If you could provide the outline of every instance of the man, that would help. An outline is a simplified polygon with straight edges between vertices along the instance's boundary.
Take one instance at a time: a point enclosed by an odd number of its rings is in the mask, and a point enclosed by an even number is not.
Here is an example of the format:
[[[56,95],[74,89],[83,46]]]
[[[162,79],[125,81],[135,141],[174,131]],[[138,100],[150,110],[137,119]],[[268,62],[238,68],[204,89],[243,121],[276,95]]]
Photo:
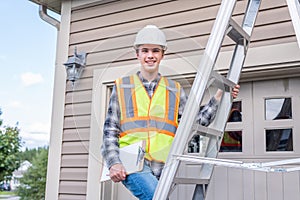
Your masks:
[[[148,25],[138,32],[134,45],[137,57],[140,63],[140,71],[133,75],[117,79],[114,86],[110,100],[107,116],[104,126],[104,131],[102,153],[110,172],[110,177],[113,182],[121,182],[138,198],[142,200],[151,200],[153,196],[162,170],[168,154],[186,102],[187,98],[183,89],[180,84],[172,80],[167,79],[159,74],[159,65],[167,48],[166,39],[164,33],[154,25]],[[128,175],[119,157],[119,148],[137,142],[141,140],[146,140],[145,157],[144,167],[142,171]],[[197,121],[204,126],[208,126],[215,116],[219,101],[223,92],[219,90],[206,106],[199,111]],[[232,96],[235,98],[240,90],[238,85],[233,89]]]

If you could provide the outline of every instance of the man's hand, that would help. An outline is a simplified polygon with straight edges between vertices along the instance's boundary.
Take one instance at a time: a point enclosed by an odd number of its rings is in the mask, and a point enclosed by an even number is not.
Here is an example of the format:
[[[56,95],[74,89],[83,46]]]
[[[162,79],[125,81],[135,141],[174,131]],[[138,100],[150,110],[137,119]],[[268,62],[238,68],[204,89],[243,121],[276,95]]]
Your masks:
[[[116,164],[112,166],[111,167],[109,171],[110,171],[110,177],[113,182],[119,182],[125,180],[126,176],[126,172],[124,167],[123,165],[118,163],[119,164]]]
[[[233,98],[237,98],[237,97],[239,93],[239,91],[240,85],[235,85],[235,87],[233,88],[231,93]]]
[[[239,93],[239,91],[240,85],[235,85],[235,86],[232,90],[231,94],[233,98],[237,98],[237,97]],[[215,95],[216,96],[214,96],[217,101],[220,101],[223,94],[223,91],[220,89],[218,89],[218,90]]]

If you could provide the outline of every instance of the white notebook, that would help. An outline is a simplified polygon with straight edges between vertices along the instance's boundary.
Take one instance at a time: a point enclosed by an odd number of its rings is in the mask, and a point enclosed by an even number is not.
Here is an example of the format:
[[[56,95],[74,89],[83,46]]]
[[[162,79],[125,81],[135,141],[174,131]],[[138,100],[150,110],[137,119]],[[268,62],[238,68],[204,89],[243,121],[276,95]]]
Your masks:
[[[145,145],[145,141],[140,141],[140,142],[120,148],[120,161],[121,159],[123,165],[125,168],[127,174],[130,174],[135,172],[140,171],[143,169],[144,159],[144,153]],[[105,181],[110,180],[109,171],[105,164],[104,165],[102,169],[102,173],[100,181],[101,182]],[[105,162],[103,160],[103,163],[105,163]]]

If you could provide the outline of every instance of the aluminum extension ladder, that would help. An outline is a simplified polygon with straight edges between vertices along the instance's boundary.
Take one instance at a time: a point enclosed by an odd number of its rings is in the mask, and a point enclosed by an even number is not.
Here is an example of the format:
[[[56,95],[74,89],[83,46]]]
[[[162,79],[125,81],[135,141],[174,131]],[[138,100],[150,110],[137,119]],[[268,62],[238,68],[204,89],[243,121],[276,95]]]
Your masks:
[[[241,27],[232,18],[233,10],[237,0],[223,0],[220,7],[202,59],[197,71],[197,73],[180,123],[164,169],[157,187],[153,200],[167,200],[174,187],[178,184],[196,184],[193,196],[193,200],[204,200],[206,196],[206,190],[210,181],[213,171],[213,166],[218,165],[228,167],[232,167],[270,172],[284,172],[300,170],[300,167],[288,169],[284,168],[273,168],[273,166],[295,163],[300,163],[300,159],[295,159],[265,163],[244,163],[239,161],[216,159],[219,150],[227,120],[232,104],[232,98],[230,92],[232,87],[238,83],[242,67],[246,56],[255,22],[258,13],[261,0],[249,0]],[[203,98],[206,89],[212,83],[212,79],[218,87],[223,90],[223,95],[215,118],[213,122],[208,128],[195,123],[196,116]],[[213,70],[225,35],[228,35],[236,44],[228,73],[226,78],[220,75]],[[204,150],[205,157],[187,155],[186,147],[189,140],[196,134],[209,138],[205,152]],[[179,166],[184,161],[197,163],[201,164],[200,175],[197,179],[175,177]],[[300,47],[300,0],[286,0],[288,5],[299,46]]]
[[[199,179],[181,178],[177,178],[176,174],[181,161],[177,155],[184,156],[186,152],[186,147],[193,134],[197,134],[209,137],[205,152],[205,157],[216,158],[219,150],[227,120],[232,105],[231,88],[238,83],[241,71],[247,52],[252,32],[260,5],[261,0],[249,0],[242,25],[238,25],[232,18],[233,11],[237,0],[223,0],[220,7],[210,36],[203,56],[196,75],[185,109],[175,136],[174,141],[155,193],[153,200],[166,200],[171,192],[172,188],[177,184],[196,184],[193,199],[201,200],[205,199],[205,191],[209,183],[213,170],[213,166],[209,164],[202,164],[200,171],[200,175]],[[206,89],[211,83],[212,78],[223,92],[222,100],[220,102],[216,116],[213,122],[208,128],[195,123],[196,116]],[[236,44],[228,73],[226,78],[213,71],[223,40],[227,34]]]

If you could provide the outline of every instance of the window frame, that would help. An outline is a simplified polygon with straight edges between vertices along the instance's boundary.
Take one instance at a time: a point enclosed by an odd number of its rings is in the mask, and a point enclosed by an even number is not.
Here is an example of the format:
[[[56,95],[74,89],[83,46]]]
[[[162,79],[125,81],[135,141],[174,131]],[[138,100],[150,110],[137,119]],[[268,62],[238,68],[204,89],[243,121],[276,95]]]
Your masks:
[[[298,103],[299,106],[300,101],[300,97],[296,95],[300,92],[296,85],[300,83],[300,78],[291,78],[287,79],[282,79],[273,80],[265,81],[258,81],[253,83],[253,112],[256,113],[253,126],[254,132],[254,138],[255,144],[253,144],[254,152],[254,156],[271,157],[275,157],[282,158],[300,156],[300,150],[299,146],[296,141],[299,141],[300,137],[296,134],[299,130],[299,125],[295,122],[299,121],[299,108],[300,107],[296,108]],[[266,130],[275,129],[288,129],[292,128],[293,147],[293,151],[267,151],[266,144]],[[292,119],[266,120],[265,115],[265,103],[266,99],[276,99],[279,98],[291,98],[292,103],[291,107],[292,111]]]

